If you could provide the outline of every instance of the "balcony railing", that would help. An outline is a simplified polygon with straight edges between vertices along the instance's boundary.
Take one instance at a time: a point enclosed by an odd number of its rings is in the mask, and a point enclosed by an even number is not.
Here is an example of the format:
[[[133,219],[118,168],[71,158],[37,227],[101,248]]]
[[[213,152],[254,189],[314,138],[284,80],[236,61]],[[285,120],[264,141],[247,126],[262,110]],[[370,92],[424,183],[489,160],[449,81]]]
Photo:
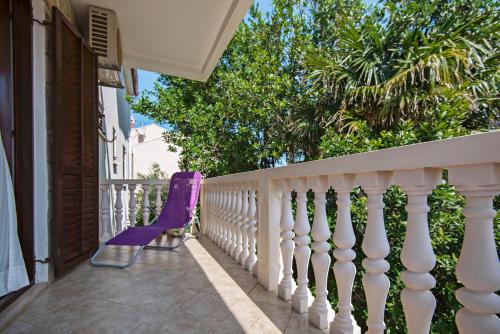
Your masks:
[[[129,226],[136,226],[138,213],[141,212],[143,224],[147,225],[152,217],[156,217],[160,214],[166,197],[161,194],[167,191],[170,179],[113,179],[100,182],[100,242],[106,241]],[[154,203],[150,201],[150,193],[154,193]],[[139,208],[138,206],[138,194],[142,200]]]
[[[455,186],[467,202],[463,211],[466,222],[462,248],[456,268],[457,279],[463,286],[456,291],[456,297],[462,307],[456,315],[456,323],[460,333],[500,333],[500,321],[496,314],[500,312],[500,297],[495,293],[500,287],[500,266],[494,237],[493,222],[496,213],[493,209],[493,197],[500,192],[500,131],[420,144],[269,169],[205,179],[202,186],[201,205],[202,232],[256,276],[268,290],[276,290],[281,298],[291,301],[291,308],[300,313],[308,312],[309,320],[319,328],[331,328],[332,333],[359,333],[359,327],[352,315],[351,304],[353,282],[358,278],[353,261],[356,256],[364,256],[362,280],[367,306],[367,325],[369,333],[384,333],[384,313],[390,284],[386,273],[391,266],[386,259],[390,250],[384,223],[384,194],[390,185],[397,185],[408,195],[406,234],[400,258],[406,269],[400,276],[405,285],[401,297],[408,333],[428,333],[436,305],[432,290],[436,280],[430,273],[436,262],[428,227],[427,214],[428,210],[427,197],[442,180],[443,171],[448,170],[448,184]],[[350,192],[359,185],[367,196],[367,221],[362,243],[363,255],[354,253],[353,247],[356,243],[351,218]],[[327,222],[325,194],[331,187],[336,194],[337,214],[335,231],[331,231]],[[334,259],[333,272],[338,292],[338,305],[330,305],[327,299],[327,283],[330,273],[331,255]],[[314,193],[314,216],[312,228],[309,224],[307,209],[309,189]],[[314,272],[315,284],[315,299],[311,295],[307,277],[310,261]],[[297,268],[296,283],[292,271],[293,257]],[[336,248],[331,252],[329,241],[332,236]],[[294,218],[292,208],[296,196],[296,213]]]

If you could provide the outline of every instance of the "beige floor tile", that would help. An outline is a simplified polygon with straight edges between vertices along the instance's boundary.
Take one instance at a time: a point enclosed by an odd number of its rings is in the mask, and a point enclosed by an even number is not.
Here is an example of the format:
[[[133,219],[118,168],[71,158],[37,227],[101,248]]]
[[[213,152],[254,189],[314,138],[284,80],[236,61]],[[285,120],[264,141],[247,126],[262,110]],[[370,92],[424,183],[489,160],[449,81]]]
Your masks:
[[[95,298],[88,298],[90,299],[83,300],[51,310],[41,317],[27,321],[25,321],[34,326],[44,326],[56,332],[60,333],[77,328],[97,318],[103,314],[106,314],[107,310],[111,308],[113,303]]]
[[[303,314],[300,314],[294,311],[293,310],[290,318],[285,333],[286,334],[324,334],[330,332],[327,330],[323,331],[315,327],[309,322],[307,313]]]
[[[291,307],[290,303],[285,301],[278,297],[276,293],[267,291],[262,285],[259,284],[255,286],[255,287],[249,294],[249,296],[254,302],[270,304],[278,306],[287,307]]]
[[[58,332],[51,329],[40,326],[36,326],[20,321],[14,321],[9,327],[0,332],[3,334],[70,334],[69,331]]]
[[[142,309],[117,304],[110,303],[105,312],[92,319],[92,320],[78,327],[72,329],[72,334],[110,334],[121,333],[119,334],[132,333],[131,329],[140,321]]]

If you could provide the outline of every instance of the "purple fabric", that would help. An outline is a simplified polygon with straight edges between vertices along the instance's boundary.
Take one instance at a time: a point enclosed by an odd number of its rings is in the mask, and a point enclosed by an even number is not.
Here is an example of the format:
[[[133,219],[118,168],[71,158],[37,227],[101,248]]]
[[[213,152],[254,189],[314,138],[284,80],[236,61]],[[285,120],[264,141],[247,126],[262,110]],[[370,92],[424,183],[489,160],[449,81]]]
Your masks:
[[[184,227],[191,219],[197,204],[202,176],[200,172],[178,172],[173,175],[169,186],[169,190],[166,203],[156,222],[152,225],[141,227],[131,227],[106,242],[107,245],[120,245],[145,246],[168,229]]]
[[[140,227],[130,227],[124,231],[113,238],[106,242],[107,245],[119,245],[140,246],[144,246],[149,244],[152,240],[161,235],[164,231],[162,228],[154,227],[154,224],[150,226]]]

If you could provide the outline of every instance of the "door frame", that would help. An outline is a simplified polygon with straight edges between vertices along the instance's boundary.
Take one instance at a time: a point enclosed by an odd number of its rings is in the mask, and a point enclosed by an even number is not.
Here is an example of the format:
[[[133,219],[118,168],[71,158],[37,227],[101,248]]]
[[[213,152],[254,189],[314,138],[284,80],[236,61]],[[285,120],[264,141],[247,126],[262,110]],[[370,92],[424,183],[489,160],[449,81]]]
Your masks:
[[[18,226],[18,235],[30,284],[34,283],[35,271],[33,201],[34,197],[33,188],[34,175],[33,154],[33,102],[32,17],[32,0],[2,0],[0,16],[4,19],[0,28],[0,47],[5,52],[0,59],[0,66],[6,78],[5,90],[0,92],[0,108],[0,124],[4,130],[2,134],[13,179]],[[0,310],[4,309],[28,289],[24,288],[3,297],[0,303]]]

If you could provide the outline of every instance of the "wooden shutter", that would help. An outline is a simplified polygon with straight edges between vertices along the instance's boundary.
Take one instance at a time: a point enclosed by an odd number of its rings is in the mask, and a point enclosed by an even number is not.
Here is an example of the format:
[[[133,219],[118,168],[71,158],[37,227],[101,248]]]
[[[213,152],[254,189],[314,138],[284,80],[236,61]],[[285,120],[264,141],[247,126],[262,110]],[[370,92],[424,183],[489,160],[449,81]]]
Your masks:
[[[96,56],[87,43],[57,9],[53,6],[54,78],[53,98],[54,102],[53,115],[53,201],[55,274],[59,275],[88,258],[98,245],[98,174],[97,91],[97,77]]]

